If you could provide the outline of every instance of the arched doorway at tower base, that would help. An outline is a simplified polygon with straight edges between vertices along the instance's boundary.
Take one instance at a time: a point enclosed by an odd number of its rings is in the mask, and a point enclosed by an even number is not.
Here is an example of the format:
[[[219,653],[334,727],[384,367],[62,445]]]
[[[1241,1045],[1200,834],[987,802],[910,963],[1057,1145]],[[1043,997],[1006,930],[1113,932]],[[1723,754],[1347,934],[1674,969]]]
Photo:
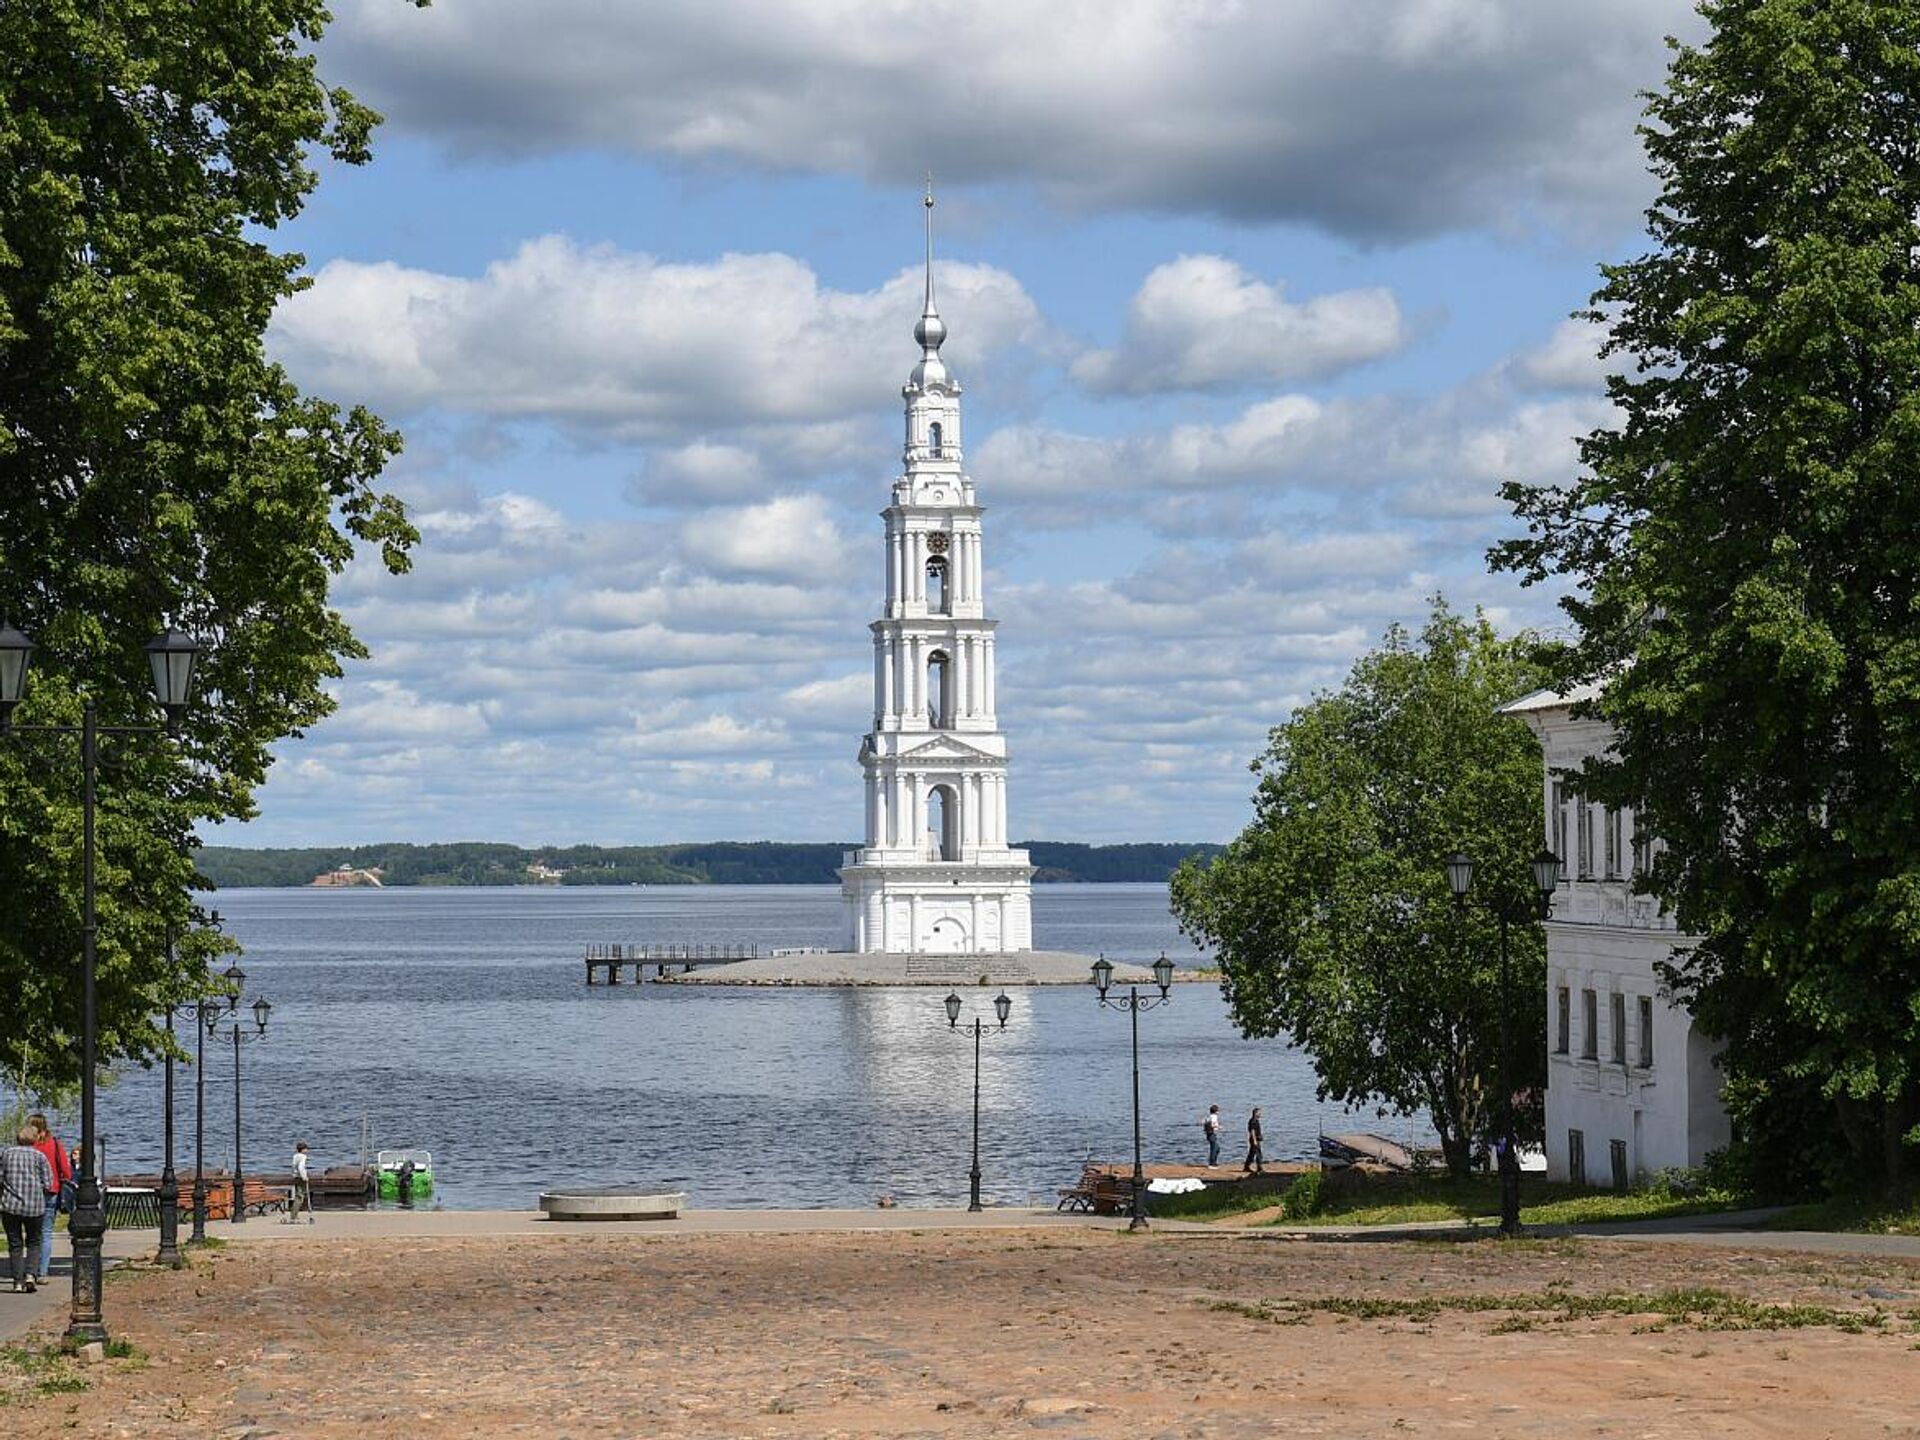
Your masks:
[[[952,917],[941,917],[932,924],[924,940],[923,948],[926,953],[961,953],[970,949],[966,928],[960,920]]]

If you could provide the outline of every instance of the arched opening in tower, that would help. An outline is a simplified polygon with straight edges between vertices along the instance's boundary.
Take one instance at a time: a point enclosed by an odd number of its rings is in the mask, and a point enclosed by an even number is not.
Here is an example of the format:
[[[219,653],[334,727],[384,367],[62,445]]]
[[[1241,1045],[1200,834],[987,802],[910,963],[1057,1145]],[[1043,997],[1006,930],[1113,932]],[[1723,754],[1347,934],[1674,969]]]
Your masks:
[[[940,422],[935,421],[929,425],[929,451],[931,456],[935,458],[941,457],[943,453],[943,428]]]
[[[950,613],[950,594],[948,582],[948,567],[945,557],[935,556],[928,561],[926,567],[926,590],[929,613],[944,615]]]
[[[934,728],[949,728],[952,724],[951,668],[949,658],[945,652],[936,650],[928,657],[926,694],[929,725]]]
[[[925,852],[929,860],[956,861],[961,859],[960,824],[960,805],[958,795],[949,784],[936,784],[928,791]]]

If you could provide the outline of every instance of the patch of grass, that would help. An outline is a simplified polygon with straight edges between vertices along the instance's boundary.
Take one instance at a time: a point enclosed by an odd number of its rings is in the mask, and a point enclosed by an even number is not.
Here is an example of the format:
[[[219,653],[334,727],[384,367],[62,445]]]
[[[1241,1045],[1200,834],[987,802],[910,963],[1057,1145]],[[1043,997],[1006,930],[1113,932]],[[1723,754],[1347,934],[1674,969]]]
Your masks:
[[[1207,1220],[1269,1208],[1282,1203],[1282,1192],[1271,1189],[1256,1189],[1236,1183],[1210,1184],[1206,1189],[1179,1194],[1148,1194],[1149,1214],[1156,1218]]]
[[[1769,1229],[1803,1230],[1920,1235],[1920,1194],[1893,1197],[1839,1197],[1795,1207],[1768,1222]]]
[[[38,1346],[13,1345],[0,1349],[0,1400],[11,1403],[37,1396],[77,1393],[88,1389],[88,1382],[77,1370],[72,1350],[60,1343]]]
[[[1380,1178],[1351,1191],[1332,1184],[1323,1189],[1318,1206],[1309,1214],[1275,1223],[1372,1226],[1428,1222],[1497,1219],[1501,1205],[1497,1177],[1395,1177]],[[1718,1189],[1685,1196],[1665,1189],[1630,1191],[1600,1190],[1532,1179],[1523,1183],[1521,1221],[1529,1225],[1572,1224],[1651,1219],[1711,1213],[1739,1207],[1744,1198]]]
[[[1311,1313],[1326,1313],[1340,1319],[1430,1321],[1445,1312],[1481,1313],[1502,1312],[1507,1316],[1494,1327],[1495,1334],[1529,1330],[1536,1325],[1612,1316],[1658,1316],[1649,1329],[1682,1326],[1700,1331],[1835,1328],[1852,1334],[1884,1328],[1890,1316],[1881,1309],[1843,1310],[1821,1305],[1760,1303],[1709,1286],[1644,1293],[1610,1291],[1595,1295],[1577,1295],[1558,1288],[1537,1292],[1446,1295],[1408,1298],[1330,1296],[1262,1302],[1217,1301],[1209,1308],[1271,1323],[1299,1324]]]
[[[107,1357],[119,1359],[133,1359],[142,1358],[141,1353],[130,1340],[123,1338],[110,1338],[104,1344],[104,1352]]]

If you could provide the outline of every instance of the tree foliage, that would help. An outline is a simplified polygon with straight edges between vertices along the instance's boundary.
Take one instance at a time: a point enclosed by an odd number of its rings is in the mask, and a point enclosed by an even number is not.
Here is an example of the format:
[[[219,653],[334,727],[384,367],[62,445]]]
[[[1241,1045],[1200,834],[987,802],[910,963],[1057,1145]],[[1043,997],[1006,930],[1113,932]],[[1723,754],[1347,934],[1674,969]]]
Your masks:
[[[1558,683],[1601,682],[1596,712],[1619,730],[1617,754],[1582,777],[1589,794],[1637,809],[1664,843],[1649,884],[1704,941],[1670,978],[1708,1030],[1724,1038],[1728,1097],[1741,1131],[1803,1152],[1837,1128],[1862,1174],[1897,1179],[1920,1137],[1920,660],[1920,5],[1911,0],[1707,0],[1708,39],[1676,50],[1666,90],[1651,98],[1643,139],[1662,193],[1649,215],[1653,248],[1637,260],[1606,268],[1591,316],[1611,327],[1607,350],[1627,371],[1608,382],[1622,419],[1584,439],[1583,474],[1563,485],[1506,487],[1529,535],[1496,549],[1495,561],[1532,579],[1569,575],[1582,591],[1565,603],[1577,636],[1548,657]]]
[[[1525,641],[1501,640],[1483,617],[1469,622],[1437,599],[1417,641],[1399,626],[1357,663],[1343,686],[1304,705],[1271,734],[1268,751],[1252,766],[1259,779],[1250,826],[1212,863],[1186,862],[1173,880],[1173,908],[1184,930],[1216,952],[1234,1021],[1247,1036],[1289,1036],[1313,1058],[1322,1099],[1430,1112],[1452,1170],[1465,1171],[1475,1143],[1489,1138],[1497,1119],[1499,1018],[1498,911],[1509,913],[1515,1091],[1536,1098],[1544,1081],[1544,950],[1527,863],[1541,846],[1543,810],[1540,749],[1528,729],[1495,709],[1535,687],[1539,673],[1524,659]],[[1443,861],[1458,847],[1478,860],[1472,903],[1461,911],[1447,887]],[[1521,1134],[1539,1134],[1538,1103],[1521,1108]]]
[[[153,1054],[155,1009],[195,991],[216,942],[188,901],[195,822],[248,815],[274,740],[303,732],[332,709],[322,686],[360,646],[328,601],[329,583],[361,545],[399,572],[416,537],[400,504],[372,484],[400,441],[375,416],[302,395],[264,354],[263,334],[276,303],[302,286],[302,256],[273,250],[269,232],[297,213],[316,180],[309,152],[362,163],[376,115],[318,79],[311,51],[329,14],[316,0],[41,0],[0,6],[0,611],[39,642],[21,725],[77,723],[83,690],[109,725],[152,721],[143,643],[167,624],[192,630],[206,642],[198,701],[178,737],[130,736],[104,742],[100,775],[100,1035],[103,1058]],[[19,734],[0,744],[0,1059],[15,1085],[44,1092],[77,1078],[80,837],[78,747],[68,738]],[[162,959],[167,926],[183,932],[176,963]]]

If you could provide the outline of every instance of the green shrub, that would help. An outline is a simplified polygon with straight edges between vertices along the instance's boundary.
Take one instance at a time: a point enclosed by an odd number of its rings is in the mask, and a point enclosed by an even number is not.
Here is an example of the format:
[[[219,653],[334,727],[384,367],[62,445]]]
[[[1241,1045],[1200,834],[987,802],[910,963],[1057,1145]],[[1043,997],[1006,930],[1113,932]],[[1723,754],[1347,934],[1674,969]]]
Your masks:
[[[1306,1172],[1297,1177],[1287,1191],[1282,1202],[1285,1218],[1292,1220],[1303,1220],[1317,1212],[1321,1204],[1324,1181],[1322,1171],[1315,1170]]]

